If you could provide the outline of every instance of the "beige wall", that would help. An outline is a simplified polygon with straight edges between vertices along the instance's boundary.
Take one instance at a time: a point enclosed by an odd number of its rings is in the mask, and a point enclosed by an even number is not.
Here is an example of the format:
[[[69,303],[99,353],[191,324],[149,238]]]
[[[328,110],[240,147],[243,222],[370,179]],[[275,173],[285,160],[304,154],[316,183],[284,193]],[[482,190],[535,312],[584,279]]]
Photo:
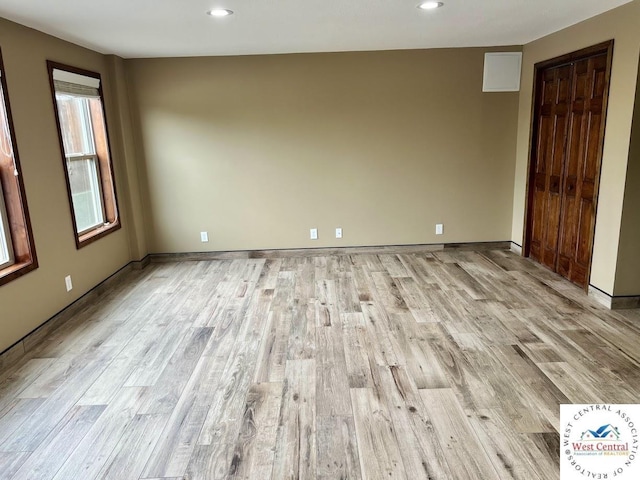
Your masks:
[[[618,256],[618,267],[616,271],[615,294],[620,296],[640,294],[640,80],[636,86],[635,105],[633,119],[625,192]],[[640,67],[637,75],[640,79]]]
[[[129,247],[126,193],[120,197],[121,213],[124,217],[122,229],[80,250],[76,249],[69,205],[67,195],[46,64],[49,59],[102,73],[105,81],[105,95],[110,98],[112,87],[108,73],[108,65],[104,56],[7,21],[0,18],[0,46],[3,56],[10,104],[12,109],[16,136],[40,268],[0,288],[0,352],[8,347],[130,261],[131,257]],[[113,154],[119,192],[126,191],[121,150],[116,144]],[[118,124],[112,101],[107,101],[107,120],[116,131]],[[74,289],[67,294],[64,284],[64,275],[72,275]]]
[[[145,165],[148,234],[151,252],[173,252],[350,245],[374,245],[508,240],[511,232],[517,93],[482,93],[484,49],[435,50],[269,56],[127,60],[139,110]],[[314,242],[308,239],[311,226],[319,228],[320,239]],[[337,226],[345,229],[342,241],[332,238]],[[437,222],[444,223],[444,236],[433,234]],[[209,231],[210,243],[200,243],[200,231]]]
[[[605,141],[603,155],[591,279],[590,283],[609,294],[613,294],[618,254],[618,249],[633,109],[638,69],[638,55],[640,47],[640,0],[630,3],[524,46],[522,79],[519,106],[512,234],[512,241],[522,245],[531,114],[534,64],[573,51],[611,39],[615,40]]]
[[[109,124],[110,136],[114,156],[128,161],[121,161],[123,172],[121,179],[122,187],[120,193],[122,207],[125,216],[129,218],[128,229],[131,260],[138,261],[143,259],[148,253],[144,219],[144,210],[139,186],[142,181],[139,170],[137,149],[137,136],[133,128],[133,112],[136,108],[130,97],[128,76],[123,58],[112,55],[106,56],[108,76],[111,80],[111,94],[108,99],[111,103],[114,121]]]
[[[481,93],[484,48],[238,57],[132,60],[102,55],[0,19],[0,41],[40,268],[0,288],[0,352],[123,266],[152,252],[172,252],[272,248],[513,240],[521,244],[533,70],[533,63],[612,38],[616,40],[597,224],[592,283],[607,292],[618,294],[638,294],[637,242],[640,223],[637,218],[638,128],[629,144],[638,71],[640,0],[525,46],[521,93]],[[46,58],[103,73],[106,102],[123,229],[76,251],[46,69]],[[65,293],[63,276],[73,275],[74,291]],[[320,241],[308,240],[309,227],[320,229]],[[445,223],[445,236],[434,235],[434,223]],[[333,228],[344,228],[344,240],[333,239]],[[199,231],[209,231],[210,243],[199,243]]]

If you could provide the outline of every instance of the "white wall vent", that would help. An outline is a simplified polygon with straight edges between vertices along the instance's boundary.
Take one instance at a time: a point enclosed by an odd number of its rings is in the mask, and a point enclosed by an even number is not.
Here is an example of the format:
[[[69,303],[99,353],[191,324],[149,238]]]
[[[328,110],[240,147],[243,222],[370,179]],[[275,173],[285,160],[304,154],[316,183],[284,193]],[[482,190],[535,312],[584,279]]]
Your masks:
[[[522,52],[493,52],[491,53],[485,53],[484,73],[483,82],[483,92],[515,92],[520,90],[520,83],[522,60]]]

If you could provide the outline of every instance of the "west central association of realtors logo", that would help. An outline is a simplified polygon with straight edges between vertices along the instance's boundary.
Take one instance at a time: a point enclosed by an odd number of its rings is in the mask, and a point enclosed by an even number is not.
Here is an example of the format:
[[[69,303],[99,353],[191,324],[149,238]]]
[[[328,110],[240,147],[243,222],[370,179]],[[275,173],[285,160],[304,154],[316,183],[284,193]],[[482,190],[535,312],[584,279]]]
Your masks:
[[[597,430],[587,430],[581,434],[581,440],[589,441],[610,440],[610,441],[619,440],[620,434],[618,428],[610,424],[600,426]]]
[[[561,429],[560,456],[560,466],[561,480],[569,480],[591,478],[640,480],[640,461],[636,461],[640,446],[639,428],[640,424],[640,405],[621,405],[605,404],[603,405],[561,405],[560,412]]]

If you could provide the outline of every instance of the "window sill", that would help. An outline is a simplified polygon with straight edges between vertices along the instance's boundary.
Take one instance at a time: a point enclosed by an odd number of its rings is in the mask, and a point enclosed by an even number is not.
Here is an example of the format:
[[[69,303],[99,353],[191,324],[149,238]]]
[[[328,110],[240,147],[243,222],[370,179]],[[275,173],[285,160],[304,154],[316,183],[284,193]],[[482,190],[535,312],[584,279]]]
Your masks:
[[[104,237],[109,234],[114,232],[121,228],[120,220],[116,220],[118,221],[104,225],[103,225],[83,234],[76,237],[76,245],[78,249],[90,244],[99,239]]]
[[[15,279],[20,277],[38,268],[38,264],[36,260],[27,260],[29,261],[17,262],[7,267],[0,269],[0,286],[8,283]]]

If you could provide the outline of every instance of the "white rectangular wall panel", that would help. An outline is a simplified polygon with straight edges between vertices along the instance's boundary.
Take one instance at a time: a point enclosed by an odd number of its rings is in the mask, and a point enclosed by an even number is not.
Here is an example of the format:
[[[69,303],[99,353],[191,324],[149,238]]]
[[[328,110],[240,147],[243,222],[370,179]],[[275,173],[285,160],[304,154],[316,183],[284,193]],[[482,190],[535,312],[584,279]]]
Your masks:
[[[491,53],[485,53],[484,73],[483,82],[483,92],[515,92],[520,90],[520,82],[522,59],[522,52],[493,52]]]

